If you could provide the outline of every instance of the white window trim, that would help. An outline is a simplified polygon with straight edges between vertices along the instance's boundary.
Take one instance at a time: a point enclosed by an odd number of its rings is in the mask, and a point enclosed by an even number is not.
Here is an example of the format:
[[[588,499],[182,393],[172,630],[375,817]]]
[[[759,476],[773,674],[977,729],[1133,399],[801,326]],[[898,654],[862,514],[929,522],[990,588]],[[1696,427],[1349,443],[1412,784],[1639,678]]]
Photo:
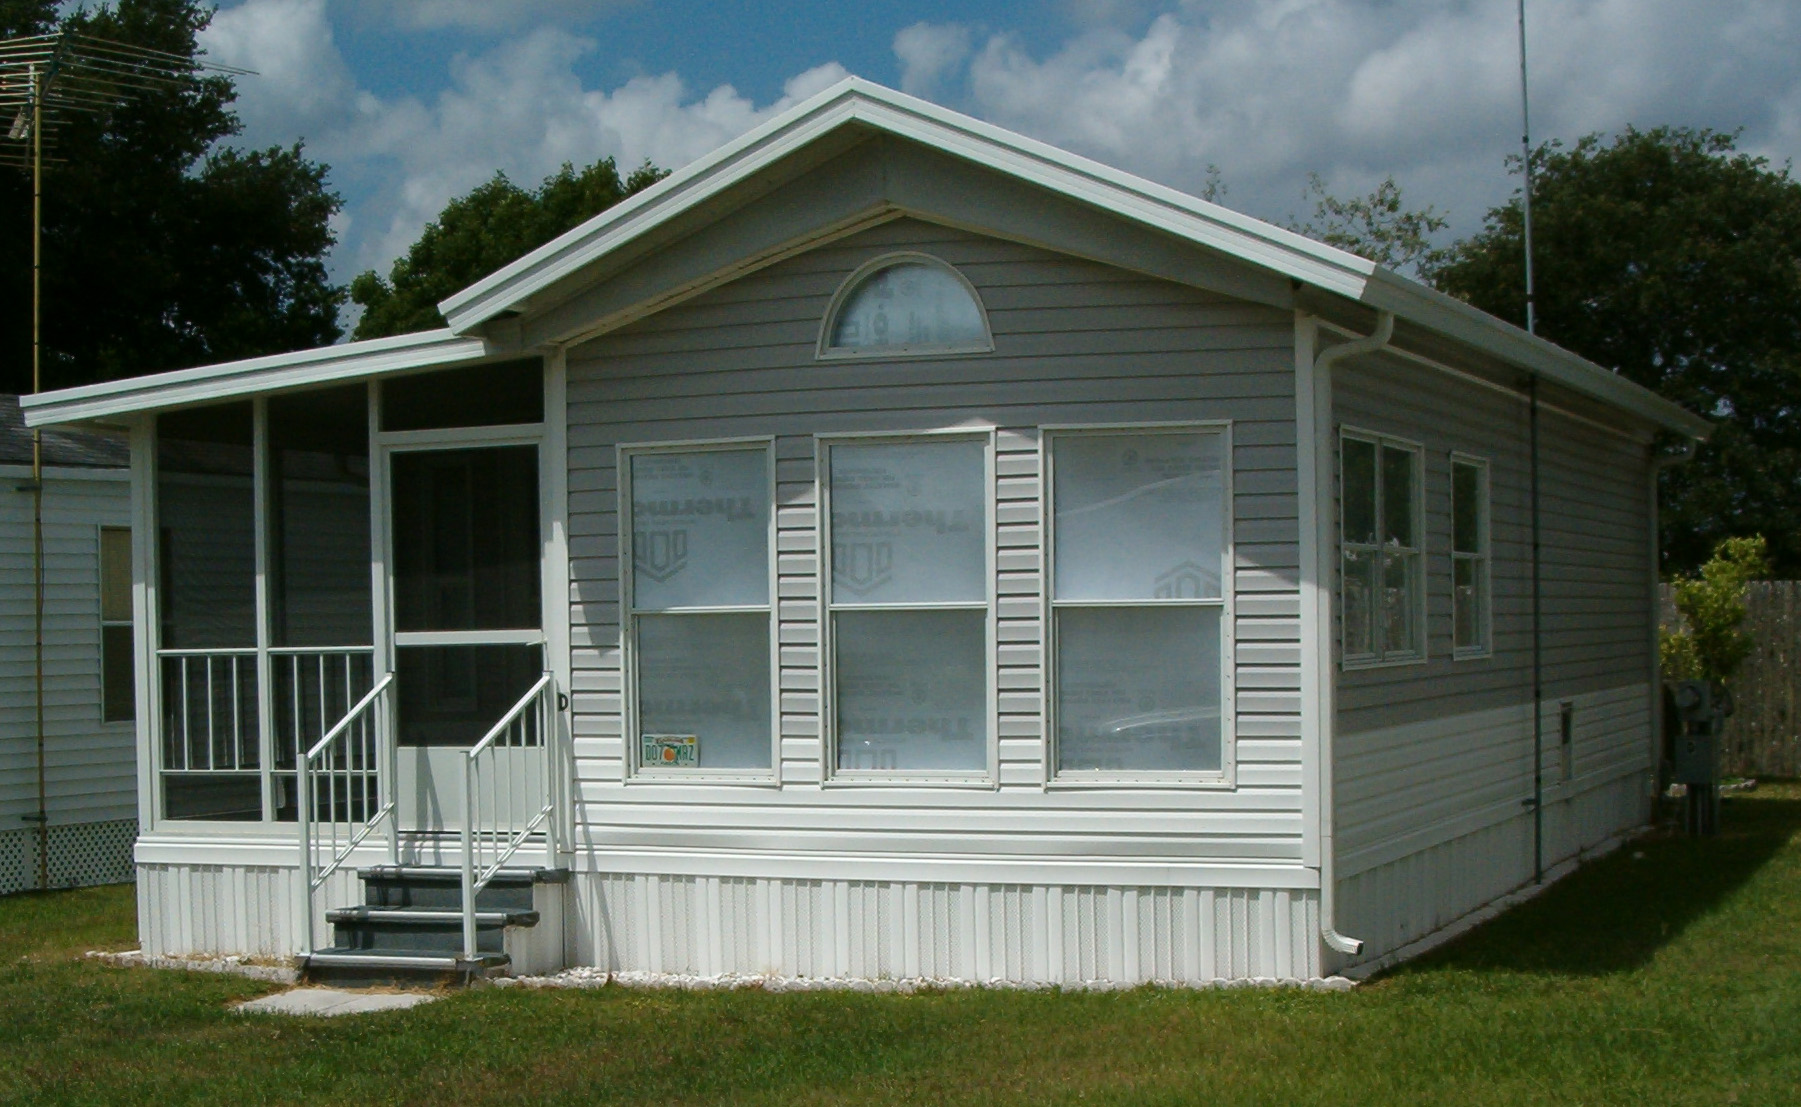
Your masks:
[[[859,361],[990,353],[994,347],[988,312],[976,288],[957,268],[940,258],[919,251],[896,251],[879,255],[860,266],[843,281],[834,293],[823,316],[816,344],[816,359],[830,361]],[[872,348],[833,348],[830,340],[839,314],[845,303],[867,277],[882,269],[908,262],[927,265],[950,273],[962,285],[976,307],[982,324],[983,338],[978,342],[913,345],[904,344]]]
[[[1044,723],[1044,776],[1046,790],[1143,789],[1228,790],[1236,788],[1236,575],[1233,423],[1229,420],[1049,424],[1039,427],[1041,589],[1040,600],[1043,617],[1043,672],[1041,710]],[[1112,602],[1058,601],[1054,595],[1055,564],[1054,441],[1063,437],[1194,432],[1219,433],[1222,447],[1221,596],[1218,600],[1167,600]],[[1057,671],[1056,612],[1060,607],[1137,607],[1153,605],[1212,607],[1220,609],[1221,768],[1217,771],[1172,770],[1159,772],[1058,769],[1056,701],[1059,675]]]
[[[1493,657],[1493,577],[1491,469],[1489,459],[1454,451],[1450,455],[1450,478],[1451,524],[1449,550],[1452,566],[1451,580],[1452,596],[1452,661],[1485,660]],[[1460,560],[1472,560],[1479,563],[1481,625],[1479,632],[1481,641],[1478,646],[1460,647],[1456,646],[1456,563]],[[1455,469],[1459,465],[1474,467],[1479,472],[1478,509],[1479,553],[1460,553],[1455,547],[1456,491]]]
[[[1343,424],[1339,430],[1339,442],[1335,460],[1338,500],[1338,550],[1334,571],[1337,575],[1338,637],[1341,670],[1347,671],[1425,665],[1429,660],[1429,634],[1426,622],[1426,588],[1425,449],[1421,442]],[[1410,549],[1414,554],[1413,590],[1412,601],[1414,624],[1418,628],[1419,646],[1417,650],[1388,655],[1378,649],[1374,654],[1351,656],[1344,640],[1344,551],[1349,544],[1381,554],[1380,532],[1382,525],[1381,451],[1384,447],[1410,451],[1414,461],[1413,502],[1414,544]],[[1344,445],[1347,440],[1369,443],[1377,448],[1375,481],[1378,542],[1374,547],[1345,541],[1344,513]]]
[[[950,429],[908,432],[865,432],[815,436],[815,484],[818,507],[818,589],[821,763],[823,787],[926,786],[993,789],[998,782],[997,579],[996,552],[996,453],[994,429]],[[977,601],[870,604],[833,602],[830,496],[830,450],[835,446],[972,440],[984,444],[984,521],[985,599]],[[908,610],[985,610],[985,641],[984,656],[986,700],[984,718],[985,769],[973,771],[885,770],[845,770],[837,768],[835,653],[832,614],[838,611],[903,611]]]
[[[96,564],[99,587],[96,606],[97,626],[101,629],[99,678],[100,692],[99,710],[101,726],[122,729],[135,727],[138,692],[133,665],[132,712],[122,718],[108,720],[105,715],[107,698],[105,629],[123,627],[132,631],[135,642],[135,619],[110,620],[105,617],[105,531],[124,531],[128,538],[126,571],[129,576],[133,569],[131,549],[136,536],[131,525],[101,524],[95,527]]]
[[[628,785],[675,786],[701,784],[779,786],[781,770],[781,702],[777,538],[778,520],[775,437],[765,435],[734,438],[619,444],[615,451],[618,502],[616,556],[619,578],[622,696],[622,735],[624,739],[624,780]],[[630,462],[633,457],[659,454],[742,451],[758,448],[766,451],[766,491],[768,510],[766,542],[767,590],[764,605],[699,606],[661,609],[645,613],[660,615],[749,614],[768,613],[768,674],[770,698],[770,763],[767,769],[664,768],[642,765],[639,727],[636,633],[631,544],[633,529]]]

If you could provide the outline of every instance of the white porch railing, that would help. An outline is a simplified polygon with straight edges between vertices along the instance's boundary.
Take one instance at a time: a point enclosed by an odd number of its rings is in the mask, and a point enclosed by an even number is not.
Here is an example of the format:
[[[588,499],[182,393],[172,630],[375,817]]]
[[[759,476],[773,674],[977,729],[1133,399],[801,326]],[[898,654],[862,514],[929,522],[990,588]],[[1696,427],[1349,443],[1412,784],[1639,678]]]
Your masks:
[[[297,796],[302,875],[306,883],[302,953],[311,954],[315,948],[315,900],[319,888],[384,821],[388,828],[390,862],[398,862],[399,850],[395,787],[398,777],[396,745],[393,739],[391,691],[395,675],[389,672],[299,758]]]
[[[554,749],[556,692],[552,673],[546,671],[524,696],[469,750],[463,763],[464,815],[462,826],[462,919],[465,957],[477,957],[475,897],[541,827],[549,868],[557,866],[559,850],[556,814],[560,787],[559,760]],[[538,765],[519,753],[527,749],[539,750]]]

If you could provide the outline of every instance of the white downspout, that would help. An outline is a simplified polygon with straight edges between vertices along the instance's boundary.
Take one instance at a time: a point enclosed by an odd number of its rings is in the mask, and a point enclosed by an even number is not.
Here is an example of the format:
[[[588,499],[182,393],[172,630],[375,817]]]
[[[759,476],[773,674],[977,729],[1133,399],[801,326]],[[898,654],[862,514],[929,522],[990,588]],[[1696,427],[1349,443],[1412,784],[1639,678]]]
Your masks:
[[[1697,438],[1685,438],[1676,452],[1667,454],[1652,454],[1648,492],[1649,544],[1650,659],[1649,664],[1651,740],[1650,769],[1654,788],[1659,779],[1664,737],[1660,626],[1661,613],[1660,542],[1660,513],[1659,494],[1661,473],[1666,469],[1689,462],[1694,458],[1698,445]]]
[[[1309,708],[1317,714],[1318,816],[1321,936],[1327,946],[1338,953],[1354,956],[1361,952],[1364,941],[1338,933],[1336,925],[1334,773],[1333,740],[1335,726],[1331,626],[1333,543],[1328,540],[1335,483],[1331,480],[1333,461],[1328,438],[1321,438],[1320,428],[1331,429],[1330,372],[1336,362],[1384,349],[1392,338],[1395,320],[1393,311],[1379,311],[1375,331],[1365,337],[1336,345],[1316,355],[1312,370],[1316,396],[1326,401],[1314,403],[1314,479],[1316,502],[1314,547],[1315,616],[1303,633],[1311,635],[1319,662],[1315,663],[1316,695]]]

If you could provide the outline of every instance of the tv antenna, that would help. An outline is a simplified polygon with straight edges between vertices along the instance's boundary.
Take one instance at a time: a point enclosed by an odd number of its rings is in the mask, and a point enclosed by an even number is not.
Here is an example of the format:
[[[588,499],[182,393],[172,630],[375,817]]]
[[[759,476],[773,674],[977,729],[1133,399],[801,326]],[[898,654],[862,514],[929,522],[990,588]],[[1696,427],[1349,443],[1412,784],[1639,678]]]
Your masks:
[[[32,393],[42,391],[42,220],[43,172],[46,162],[60,163],[54,152],[56,134],[75,119],[101,117],[144,97],[193,89],[204,75],[247,76],[251,71],[199,61],[195,58],[66,30],[57,33],[0,40],[0,164],[26,170],[32,178],[31,343]],[[46,780],[45,683],[45,593],[41,432],[32,431],[33,557],[34,572],[37,812],[25,818],[37,824],[37,886],[48,889],[48,838]]]

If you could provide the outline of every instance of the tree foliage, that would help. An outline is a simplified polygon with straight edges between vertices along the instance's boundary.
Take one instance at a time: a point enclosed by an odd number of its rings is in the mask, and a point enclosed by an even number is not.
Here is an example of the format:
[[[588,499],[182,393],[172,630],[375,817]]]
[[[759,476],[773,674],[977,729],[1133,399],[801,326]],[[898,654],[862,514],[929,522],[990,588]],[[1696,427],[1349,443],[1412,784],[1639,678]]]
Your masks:
[[[1767,574],[1766,543],[1761,536],[1724,539],[1695,575],[1675,578],[1672,589],[1675,606],[1683,621],[1682,629],[1663,628],[1660,633],[1660,651],[1663,674],[1667,680],[1705,680],[1717,683],[1727,683],[1756,646],[1752,636],[1740,629],[1747,613],[1745,603],[1748,583]]]
[[[208,75],[179,90],[151,93],[97,116],[71,117],[54,135],[54,163],[44,173],[44,385],[51,388],[332,343],[342,334],[335,319],[344,294],[328,280],[323,258],[335,241],[328,222],[341,203],[325,184],[326,167],[306,158],[301,146],[246,151],[223,145],[241,129],[231,107],[236,91],[229,77]],[[191,0],[127,0],[58,17],[56,4],[39,0],[0,0],[0,37],[48,33],[61,27],[193,58],[198,52],[197,35],[211,19],[212,6]],[[30,179],[14,169],[0,171],[0,389],[27,391],[30,385]]]
[[[1430,205],[1418,210],[1407,207],[1400,187],[1391,175],[1366,196],[1343,199],[1330,194],[1320,174],[1312,172],[1302,198],[1313,203],[1313,215],[1303,222],[1291,219],[1288,229],[1366,258],[1392,270],[1407,271],[1430,265],[1439,257],[1431,239],[1449,224],[1445,215]]]
[[[364,339],[443,327],[437,303],[667,175],[647,163],[622,180],[613,159],[605,158],[578,173],[567,163],[534,191],[523,190],[501,173],[446,206],[384,280],[373,271],[362,272],[351,284],[350,297],[365,310],[353,337]]]
[[[1669,570],[1691,570],[1725,537],[1765,534],[1774,571],[1787,577],[1801,572],[1801,184],[1765,160],[1735,150],[1735,136],[1706,130],[1629,128],[1609,141],[1593,134],[1566,148],[1553,142],[1536,150],[1532,207],[1539,334],[1717,421],[1717,430],[1691,463],[1664,471],[1662,542]],[[1488,214],[1483,232],[1455,244],[1427,274],[1439,287],[1491,313],[1523,325],[1522,208],[1519,196]]]

